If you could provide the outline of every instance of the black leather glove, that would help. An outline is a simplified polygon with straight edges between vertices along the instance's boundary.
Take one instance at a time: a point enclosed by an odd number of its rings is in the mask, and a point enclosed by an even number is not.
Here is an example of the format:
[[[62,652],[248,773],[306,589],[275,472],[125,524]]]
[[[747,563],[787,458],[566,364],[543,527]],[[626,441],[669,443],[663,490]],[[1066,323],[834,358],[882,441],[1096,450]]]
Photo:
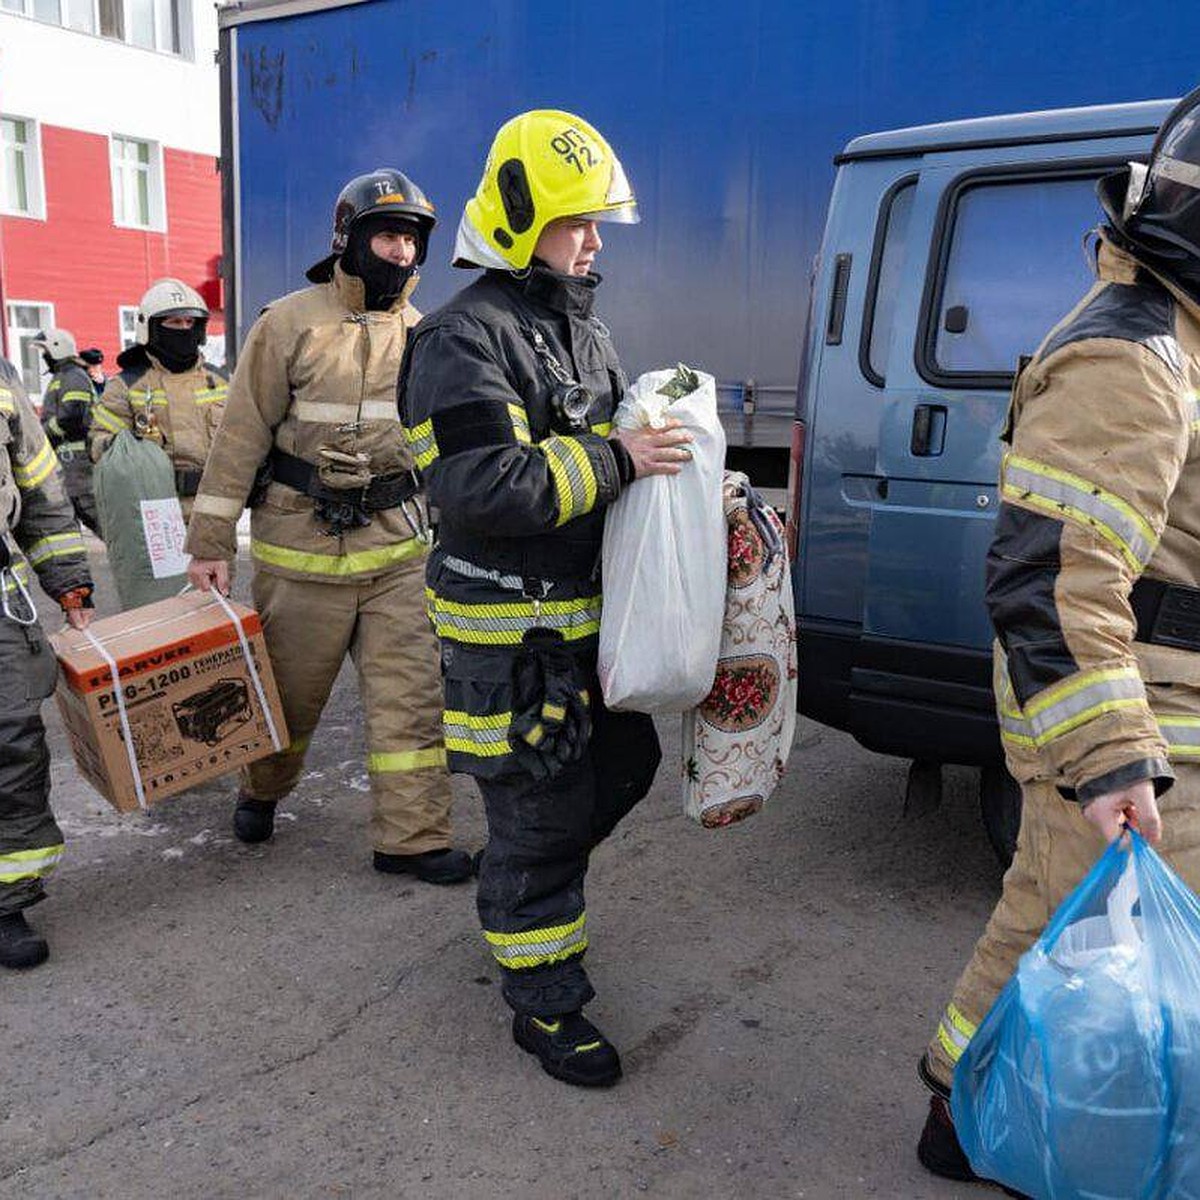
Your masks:
[[[525,632],[521,651],[513,666],[513,717],[509,730],[509,742],[519,763],[537,780],[552,778],[584,754],[591,732],[590,702],[586,689],[579,686],[576,662],[559,631],[536,627]]]

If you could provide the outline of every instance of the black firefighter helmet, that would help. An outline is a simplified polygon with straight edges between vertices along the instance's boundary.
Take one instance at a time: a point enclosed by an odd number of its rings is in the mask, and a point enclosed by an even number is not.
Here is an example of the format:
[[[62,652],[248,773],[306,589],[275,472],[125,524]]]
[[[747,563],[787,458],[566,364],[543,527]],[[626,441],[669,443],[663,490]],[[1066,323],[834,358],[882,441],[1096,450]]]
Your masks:
[[[389,168],[379,168],[369,173],[355,177],[344,185],[335,203],[330,254],[312,266],[306,273],[311,282],[324,282],[331,278],[333,263],[346,249],[352,227],[362,218],[373,215],[386,215],[407,218],[417,226],[418,242],[415,266],[423,263],[426,257],[429,235],[436,223],[435,209],[421,189],[400,170]]]
[[[1136,248],[1150,253],[1165,270],[1177,275],[1183,267],[1192,275],[1200,268],[1200,87],[1181,99],[1161,124],[1146,167],[1133,164],[1101,180],[1098,189],[1101,202],[1114,228]]]

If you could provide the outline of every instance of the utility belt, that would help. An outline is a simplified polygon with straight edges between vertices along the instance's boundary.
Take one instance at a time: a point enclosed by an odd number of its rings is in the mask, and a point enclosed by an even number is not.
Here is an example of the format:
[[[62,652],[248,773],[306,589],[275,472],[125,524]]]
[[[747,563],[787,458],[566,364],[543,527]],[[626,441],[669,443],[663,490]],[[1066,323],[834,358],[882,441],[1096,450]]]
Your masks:
[[[528,544],[522,547],[513,546],[512,540],[480,539],[446,527],[444,521],[439,527],[438,545],[444,555],[456,562],[464,561],[484,569],[484,578],[502,574],[507,581],[524,581],[525,590],[531,594],[544,593],[552,588],[579,588],[594,584],[599,577],[600,559],[600,544],[563,543],[553,538],[523,538]]]
[[[424,537],[425,524],[422,512],[410,513],[408,505],[421,491],[420,481],[414,470],[371,476],[364,484],[348,487],[334,487],[322,479],[319,468],[308,461],[273,447],[266,463],[269,480],[281,483],[312,498],[317,518],[327,526],[326,533],[338,537],[347,529],[369,525],[373,513],[396,508],[401,509],[415,536]]]
[[[1200,652],[1200,589],[1141,576],[1133,585],[1130,600],[1136,623],[1136,640],[1143,642]]]

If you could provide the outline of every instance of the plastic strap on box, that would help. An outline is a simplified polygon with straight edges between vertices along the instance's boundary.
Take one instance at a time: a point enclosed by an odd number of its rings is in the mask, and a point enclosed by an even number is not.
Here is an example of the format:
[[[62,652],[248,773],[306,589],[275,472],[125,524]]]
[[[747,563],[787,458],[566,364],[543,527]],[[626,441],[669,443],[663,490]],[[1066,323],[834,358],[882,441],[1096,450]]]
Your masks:
[[[119,679],[119,673],[116,661],[90,629],[84,628],[82,632],[93,647],[101,656],[109,668],[113,682],[121,727],[138,803],[140,808],[145,809],[147,805],[126,707]]]
[[[274,721],[248,641],[245,635],[241,620],[226,598],[215,586],[209,593],[216,599],[232,622],[237,633],[245,660],[276,752],[282,751],[283,746]]]

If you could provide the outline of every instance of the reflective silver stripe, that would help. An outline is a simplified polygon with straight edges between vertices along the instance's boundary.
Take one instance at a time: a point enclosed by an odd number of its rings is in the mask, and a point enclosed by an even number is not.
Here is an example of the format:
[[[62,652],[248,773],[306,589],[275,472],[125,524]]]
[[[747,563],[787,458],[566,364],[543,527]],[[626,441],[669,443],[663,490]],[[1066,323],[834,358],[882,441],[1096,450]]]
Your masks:
[[[531,441],[531,431],[527,413],[523,407],[515,404],[509,403],[507,407],[517,441],[528,445]]]
[[[582,951],[587,945],[587,934],[585,928],[581,928],[564,937],[540,942],[513,944],[498,944],[489,940],[490,947],[495,958],[502,964],[511,964],[515,960],[524,960],[528,959],[543,960],[566,956],[573,951]]]
[[[1007,454],[1002,469],[1002,491],[1005,498],[1024,501],[1052,514],[1072,519],[1093,529],[1117,548],[1136,572],[1143,569],[1152,555],[1158,540],[1145,520],[1119,497],[1082,478],[1038,462]]]
[[[585,637],[599,632],[600,604],[596,603],[569,612],[547,612],[544,605],[540,613],[535,613],[531,602],[527,612],[501,615],[493,613],[477,614],[449,611],[436,596],[432,604],[437,635],[452,640],[490,642],[519,642],[526,631],[536,626],[557,630],[570,640],[575,640],[572,636]],[[480,609],[498,607],[480,605]]]
[[[20,852],[12,856],[0,856],[0,883],[12,883],[27,878],[35,878],[43,876],[55,868],[64,856],[64,846],[46,847],[45,851],[33,856],[27,852]]]
[[[1176,757],[1200,757],[1200,716],[1191,716],[1160,714],[1155,714],[1161,732],[1167,744],[1169,755]]]
[[[1177,158],[1160,154],[1154,158],[1154,164],[1151,172],[1153,177],[1161,176],[1194,189],[1200,190],[1200,166]]]
[[[441,560],[448,568],[465,577],[487,580],[509,590],[513,590],[523,594],[525,589],[525,581],[519,576],[503,574],[497,571],[482,567],[452,555],[445,555]]]
[[[1040,745],[1112,709],[1145,703],[1144,685],[1135,668],[1121,668],[1113,670],[1086,672],[1072,678],[1068,683],[1056,686],[1024,706],[1023,715],[1029,723],[1036,742]]]
[[[412,428],[402,427],[404,435],[418,468],[424,468],[431,464],[440,455],[433,431],[431,418]]]
[[[216,496],[209,493],[200,492],[196,495],[193,502],[193,514],[204,514],[226,519],[237,519],[241,515],[244,506],[241,500]]]
[[[31,565],[36,566],[54,557],[85,553],[86,548],[82,536],[78,533],[49,535],[34,542],[27,551],[27,558]]]
[[[595,504],[597,489],[595,477],[585,451],[576,439],[551,437],[540,443],[540,448],[545,454],[549,464],[559,503],[558,526],[576,516],[589,512]]]
[[[370,420],[399,421],[398,412],[394,401],[377,401],[365,401],[362,405],[309,401],[298,401],[293,410],[298,421],[338,425]]]

